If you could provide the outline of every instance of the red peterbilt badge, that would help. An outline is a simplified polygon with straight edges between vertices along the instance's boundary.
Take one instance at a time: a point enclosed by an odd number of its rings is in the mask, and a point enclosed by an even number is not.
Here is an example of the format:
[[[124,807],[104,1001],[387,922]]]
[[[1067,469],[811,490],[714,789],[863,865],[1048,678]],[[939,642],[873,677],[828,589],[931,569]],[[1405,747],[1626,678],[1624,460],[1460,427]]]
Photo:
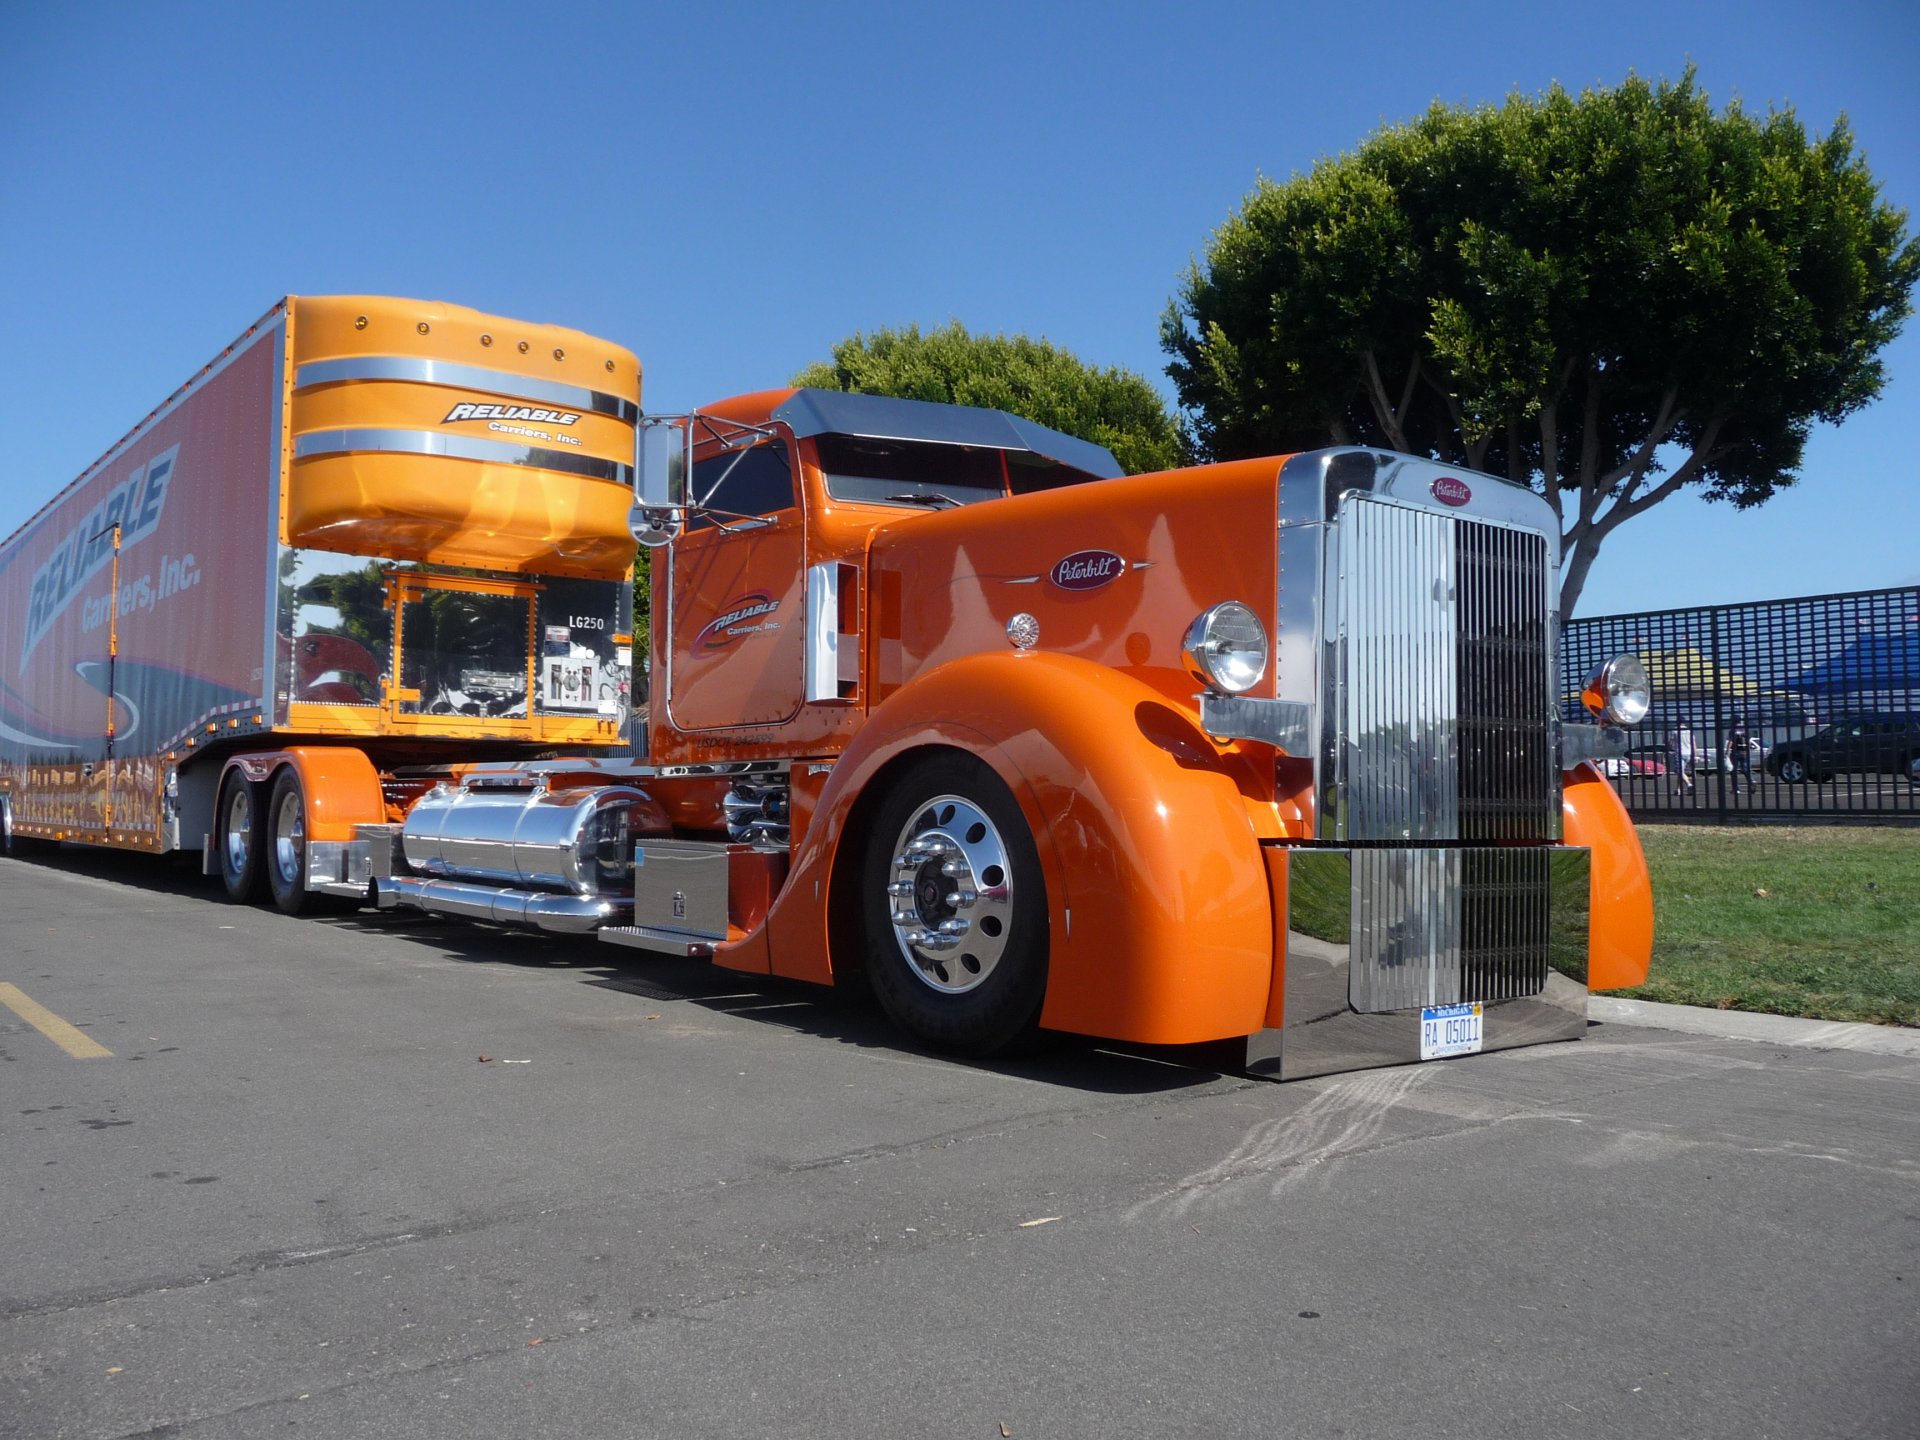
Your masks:
[[[1443,504],[1454,507],[1463,506],[1471,500],[1472,492],[1468,485],[1456,478],[1449,476],[1442,476],[1434,481],[1430,487],[1432,495]]]
[[[1100,588],[1112,582],[1127,570],[1127,563],[1122,556],[1106,550],[1084,550],[1067,556],[1056,562],[1049,573],[1052,583],[1061,588],[1074,591],[1087,591]]]

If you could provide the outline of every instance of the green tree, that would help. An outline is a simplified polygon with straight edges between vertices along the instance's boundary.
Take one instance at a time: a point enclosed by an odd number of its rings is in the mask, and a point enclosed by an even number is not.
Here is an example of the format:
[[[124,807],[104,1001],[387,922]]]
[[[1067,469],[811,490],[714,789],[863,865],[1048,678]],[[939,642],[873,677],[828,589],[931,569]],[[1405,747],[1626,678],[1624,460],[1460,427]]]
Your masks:
[[[1812,422],[1836,422],[1875,398],[1885,378],[1879,355],[1908,314],[1920,257],[1903,212],[1883,202],[1844,119],[1812,139],[1790,110],[1751,115],[1736,103],[1716,114],[1690,67],[1679,81],[1508,98],[1503,105],[1463,110],[1440,105],[1283,184],[1262,180],[1214,236],[1164,314],[1161,336],[1195,453],[1221,459],[1345,442],[1390,446],[1500,473],[1556,500],[1563,520],[1562,614],[1572,613],[1600,544],[1623,523],[1686,487],[1746,509],[1794,482]]]
[[[811,364],[792,379],[795,385],[1000,409],[1108,448],[1128,474],[1164,469],[1181,463],[1179,427],[1156,390],[1146,379],[1120,368],[1094,368],[1048,342],[1020,336],[975,336],[957,322],[924,334],[916,326],[858,334],[834,346],[832,361]]]

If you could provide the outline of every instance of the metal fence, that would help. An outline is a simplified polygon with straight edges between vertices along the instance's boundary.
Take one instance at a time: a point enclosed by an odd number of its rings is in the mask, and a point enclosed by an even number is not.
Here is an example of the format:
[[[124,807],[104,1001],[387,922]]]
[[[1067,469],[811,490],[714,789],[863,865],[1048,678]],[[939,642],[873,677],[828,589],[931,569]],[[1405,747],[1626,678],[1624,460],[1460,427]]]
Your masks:
[[[1651,714],[1635,731],[1627,757],[1606,762],[1611,777],[1635,817],[1719,822],[1747,817],[1920,818],[1920,586],[1854,593],[1600,617],[1569,622],[1562,647],[1563,692],[1569,720],[1586,718],[1577,695],[1591,669],[1616,654],[1637,654],[1649,670],[1654,700]]]

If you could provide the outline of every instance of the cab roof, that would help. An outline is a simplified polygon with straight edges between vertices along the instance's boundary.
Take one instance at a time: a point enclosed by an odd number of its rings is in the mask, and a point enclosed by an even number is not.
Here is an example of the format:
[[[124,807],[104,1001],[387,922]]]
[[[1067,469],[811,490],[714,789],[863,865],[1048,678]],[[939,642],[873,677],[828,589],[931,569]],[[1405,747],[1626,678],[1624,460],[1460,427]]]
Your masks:
[[[786,393],[772,406],[769,418],[787,425],[797,437],[828,435],[955,445],[1032,454],[1096,478],[1116,478],[1125,473],[1110,451],[1103,447],[1000,410],[803,387]]]

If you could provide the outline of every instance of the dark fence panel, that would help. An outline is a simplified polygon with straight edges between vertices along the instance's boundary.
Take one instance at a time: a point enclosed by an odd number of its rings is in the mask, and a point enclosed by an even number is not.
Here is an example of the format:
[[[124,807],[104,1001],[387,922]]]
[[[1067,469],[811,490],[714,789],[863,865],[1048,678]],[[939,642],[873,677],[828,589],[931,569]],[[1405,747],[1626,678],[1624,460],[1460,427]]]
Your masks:
[[[1653,680],[1653,711],[1635,731],[1627,759],[1608,762],[1611,778],[1636,817],[1718,821],[1755,817],[1804,816],[1811,818],[1920,817],[1920,587],[1582,619],[1568,623],[1561,656],[1567,719],[1586,718],[1577,694],[1591,669],[1616,654],[1639,655]]]

